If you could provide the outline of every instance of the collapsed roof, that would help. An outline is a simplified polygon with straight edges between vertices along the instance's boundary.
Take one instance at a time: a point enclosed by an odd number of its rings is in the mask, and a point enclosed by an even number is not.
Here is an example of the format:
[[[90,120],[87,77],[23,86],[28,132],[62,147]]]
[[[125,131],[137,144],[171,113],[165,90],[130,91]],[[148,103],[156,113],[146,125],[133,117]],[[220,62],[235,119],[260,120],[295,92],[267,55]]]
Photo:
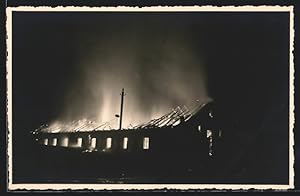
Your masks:
[[[186,106],[182,107],[178,106],[174,109],[173,109],[168,113],[164,115],[159,118],[153,119],[148,122],[133,126],[128,127],[124,130],[150,129],[153,128],[175,127],[184,122],[186,122],[192,118],[196,114],[208,103],[201,103],[190,109]],[[102,131],[117,130],[112,128],[114,123],[114,119],[110,121],[102,123],[99,123],[85,119],[82,120],[74,121],[68,123],[64,123],[56,122],[49,125],[45,124],[36,129],[33,133],[44,132],[48,133],[71,132],[85,132],[98,131]]]

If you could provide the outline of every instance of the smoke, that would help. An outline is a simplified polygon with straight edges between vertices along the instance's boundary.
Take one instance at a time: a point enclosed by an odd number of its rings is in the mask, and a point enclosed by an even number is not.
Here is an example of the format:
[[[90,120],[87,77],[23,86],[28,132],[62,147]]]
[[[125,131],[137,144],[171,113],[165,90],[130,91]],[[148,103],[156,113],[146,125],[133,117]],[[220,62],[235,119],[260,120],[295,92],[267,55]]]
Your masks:
[[[88,38],[94,42],[86,42],[78,41],[79,47],[78,51],[82,58],[77,63],[78,75],[70,87],[70,91],[66,95],[64,107],[60,119],[66,120],[70,120],[87,118],[101,123],[114,120],[116,129],[118,123],[115,115],[120,113],[120,98],[121,89],[125,88],[124,106],[123,127],[139,124],[161,116],[177,106],[177,105],[192,107],[199,102],[206,102],[209,98],[206,87],[206,76],[202,60],[198,52],[194,50],[193,46],[189,40],[183,36],[160,35],[158,36],[146,36],[140,32],[133,32],[125,34],[127,36],[120,36],[117,32],[111,35],[105,34],[100,38],[96,36]]]

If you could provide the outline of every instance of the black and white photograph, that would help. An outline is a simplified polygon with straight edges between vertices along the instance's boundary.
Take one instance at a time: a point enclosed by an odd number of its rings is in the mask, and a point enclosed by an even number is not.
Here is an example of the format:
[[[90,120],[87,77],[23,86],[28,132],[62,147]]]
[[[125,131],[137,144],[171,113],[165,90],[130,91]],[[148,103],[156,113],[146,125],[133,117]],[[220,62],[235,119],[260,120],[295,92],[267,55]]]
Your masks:
[[[108,7],[15,7],[7,8],[7,27],[8,143],[8,189],[42,190],[89,189],[93,190],[168,189],[289,189],[294,188],[294,132],[294,82],[293,43],[294,39],[293,6],[216,6]]]

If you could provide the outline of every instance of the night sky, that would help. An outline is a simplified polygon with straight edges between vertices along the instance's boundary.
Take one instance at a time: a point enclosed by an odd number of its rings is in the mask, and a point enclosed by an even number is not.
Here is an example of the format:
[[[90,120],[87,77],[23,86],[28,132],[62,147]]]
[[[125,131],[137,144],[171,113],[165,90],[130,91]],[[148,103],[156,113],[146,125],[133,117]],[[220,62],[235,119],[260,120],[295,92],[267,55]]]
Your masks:
[[[125,118],[138,121],[149,120],[159,114],[164,114],[177,105],[194,105],[196,100],[203,101],[211,99],[216,102],[218,111],[226,127],[239,127],[229,133],[243,139],[231,145],[237,145],[248,139],[251,145],[244,153],[248,155],[242,160],[248,163],[249,167],[265,169],[273,162],[274,178],[286,179],[287,169],[288,130],[289,60],[289,13],[133,13],[79,13],[15,12],[13,18],[13,128],[16,159],[24,153],[19,146],[26,144],[25,135],[42,124],[56,120],[66,120],[87,118],[95,120],[108,120],[118,113],[121,87],[125,87]],[[254,161],[259,158],[270,160],[260,165]]]

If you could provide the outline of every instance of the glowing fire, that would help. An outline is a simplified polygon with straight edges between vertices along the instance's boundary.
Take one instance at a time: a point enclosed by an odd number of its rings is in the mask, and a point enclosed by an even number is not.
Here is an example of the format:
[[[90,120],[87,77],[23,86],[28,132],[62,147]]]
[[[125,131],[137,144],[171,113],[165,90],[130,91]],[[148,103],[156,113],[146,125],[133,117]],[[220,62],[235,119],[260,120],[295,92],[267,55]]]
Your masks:
[[[76,132],[93,131],[97,131],[110,130],[117,129],[118,125],[118,119],[116,118],[109,121],[102,123],[98,123],[94,121],[91,121],[87,119],[83,119],[76,121],[68,122],[56,121],[47,126],[47,124],[40,127],[37,131],[47,132],[51,133],[66,132]],[[153,118],[152,120],[134,126],[131,124],[124,129],[135,129],[151,127],[161,127],[168,126],[174,127],[180,124],[182,120],[187,121],[203,107],[205,103],[200,104],[198,103],[191,111],[187,106],[181,107],[178,106],[170,112],[164,115],[157,118]]]
[[[106,129],[118,129],[119,123],[119,118],[115,118],[115,114],[120,115],[120,92],[123,87],[126,94],[124,98],[124,110],[122,124],[122,128],[131,128],[162,116],[178,106],[186,106],[192,109],[196,103],[206,102],[210,99],[206,87],[206,76],[205,71],[201,57],[198,52],[193,51],[193,47],[189,46],[185,40],[180,40],[170,37],[166,37],[164,42],[158,42],[139,45],[142,43],[129,41],[125,39],[116,41],[115,39],[96,41],[94,46],[89,50],[89,54],[78,63],[78,73],[80,73],[73,82],[71,87],[65,95],[66,99],[60,115],[56,119],[60,119],[45,127],[45,131],[53,130],[53,132],[66,131],[75,131],[86,124],[89,125],[81,130]],[[144,47],[147,52],[140,50],[140,47]],[[75,119],[83,119],[78,121],[72,121]],[[196,102],[197,98],[200,102]]]

